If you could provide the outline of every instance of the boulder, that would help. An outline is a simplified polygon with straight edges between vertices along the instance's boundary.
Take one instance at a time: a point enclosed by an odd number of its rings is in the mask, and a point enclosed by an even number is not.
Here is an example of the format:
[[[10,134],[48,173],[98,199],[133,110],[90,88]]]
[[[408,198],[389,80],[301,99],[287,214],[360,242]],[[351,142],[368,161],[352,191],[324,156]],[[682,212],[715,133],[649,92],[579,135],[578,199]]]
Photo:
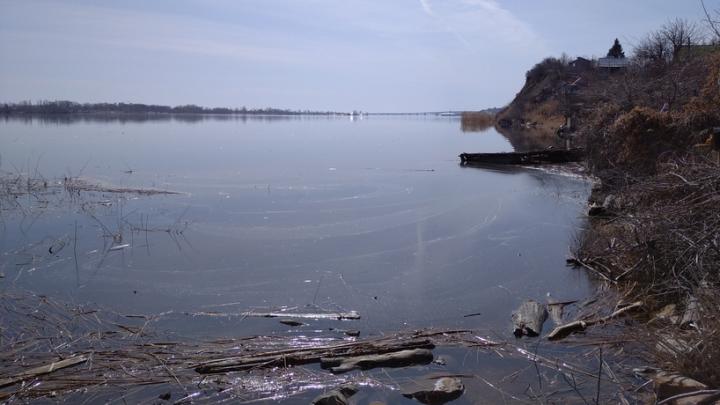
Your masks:
[[[513,326],[513,333],[516,337],[520,337],[524,335],[531,336],[538,336],[542,330],[543,323],[544,323],[548,316],[545,306],[533,300],[529,300],[522,303],[518,309],[512,313]]]
[[[358,388],[354,385],[350,384],[346,384],[339,387],[326,393],[322,394],[315,398],[312,402],[313,405],[349,405],[349,398],[358,392]]]
[[[436,379],[432,388],[426,389],[420,389],[406,392],[402,395],[408,398],[413,398],[424,404],[433,405],[441,405],[459,398],[464,393],[464,386],[462,382],[459,378],[447,377]]]

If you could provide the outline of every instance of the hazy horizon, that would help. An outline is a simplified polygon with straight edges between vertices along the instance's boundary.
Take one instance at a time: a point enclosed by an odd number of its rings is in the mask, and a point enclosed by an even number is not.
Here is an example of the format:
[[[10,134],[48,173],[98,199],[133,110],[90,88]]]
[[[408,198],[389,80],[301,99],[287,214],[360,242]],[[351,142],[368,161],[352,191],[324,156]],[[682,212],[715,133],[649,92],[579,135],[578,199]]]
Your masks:
[[[703,16],[699,2],[662,1],[581,3],[564,0],[542,4],[526,1],[460,0],[456,1],[410,0],[387,2],[376,0],[343,2],[274,0],[255,2],[181,0],[170,2],[71,1],[67,2],[0,0],[0,48],[5,62],[0,66],[0,90],[4,101],[70,100],[80,102],[121,102],[172,105],[194,104],[210,107],[284,108],[293,110],[398,112],[479,110],[507,104],[524,83],[524,73],[545,56],[603,56],[617,36],[629,53],[633,44],[647,32],[676,17],[698,20]]]

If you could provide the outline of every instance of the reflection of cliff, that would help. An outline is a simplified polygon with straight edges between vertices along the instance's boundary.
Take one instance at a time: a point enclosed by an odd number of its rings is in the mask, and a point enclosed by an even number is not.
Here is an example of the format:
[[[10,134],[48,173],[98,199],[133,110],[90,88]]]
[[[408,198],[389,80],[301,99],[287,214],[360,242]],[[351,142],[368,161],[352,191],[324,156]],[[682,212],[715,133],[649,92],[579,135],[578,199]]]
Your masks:
[[[552,130],[544,129],[529,129],[503,128],[496,126],[496,130],[508,140],[513,147],[515,151],[526,151],[544,149],[550,146],[557,147],[563,146],[560,140]]]

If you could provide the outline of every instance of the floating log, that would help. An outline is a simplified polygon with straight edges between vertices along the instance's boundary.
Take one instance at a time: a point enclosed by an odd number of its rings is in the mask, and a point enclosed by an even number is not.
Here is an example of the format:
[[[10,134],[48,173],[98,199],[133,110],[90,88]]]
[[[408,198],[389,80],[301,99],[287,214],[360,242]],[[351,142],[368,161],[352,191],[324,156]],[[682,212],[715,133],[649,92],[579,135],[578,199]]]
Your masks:
[[[521,152],[491,153],[463,153],[459,155],[462,165],[487,164],[522,165],[537,164],[553,164],[575,162],[582,161],[585,155],[584,150],[580,148],[568,149],[549,149],[537,151]]]
[[[520,307],[515,311],[513,312],[512,316],[514,327],[513,332],[516,337],[520,337],[524,335],[531,336],[538,336],[542,330],[542,326],[548,316],[547,310],[544,305],[532,300],[529,300],[522,303]]]
[[[321,368],[328,369],[333,373],[342,373],[354,370],[367,370],[379,367],[405,367],[418,364],[429,364],[433,359],[432,351],[427,349],[412,349],[380,354],[375,354],[352,357],[333,357],[321,359]]]

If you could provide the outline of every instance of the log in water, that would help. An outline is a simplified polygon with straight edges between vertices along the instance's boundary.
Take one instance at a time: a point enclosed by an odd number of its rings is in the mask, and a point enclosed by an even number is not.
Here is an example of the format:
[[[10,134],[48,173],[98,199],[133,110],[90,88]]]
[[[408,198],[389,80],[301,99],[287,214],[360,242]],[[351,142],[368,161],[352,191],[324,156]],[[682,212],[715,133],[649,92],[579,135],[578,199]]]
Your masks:
[[[585,155],[584,150],[580,148],[566,150],[560,149],[549,149],[538,151],[518,152],[496,153],[463,153],[459,155],[462,165],[485,164],[504,164],[515,165],[538,164],[553,164],[575,162],[581,161]]]

